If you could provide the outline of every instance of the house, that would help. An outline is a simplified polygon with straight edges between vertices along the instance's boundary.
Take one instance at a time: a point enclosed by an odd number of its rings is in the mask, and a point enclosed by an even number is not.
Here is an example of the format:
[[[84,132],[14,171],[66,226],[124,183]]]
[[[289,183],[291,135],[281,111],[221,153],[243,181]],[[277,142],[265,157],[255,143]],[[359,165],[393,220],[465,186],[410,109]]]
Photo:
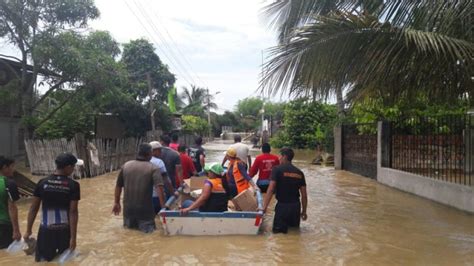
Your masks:
[[[0,155],[12,157],[20,157],[25,154],[24,139],[24,130],[21,125],[21,106],[18,102],[18,93],[21,93],[18,83],[14,82],[19,80],[21,76],[22,66],[21,62],[8,56],[0,55]],[[27,65],[27,70],[29,74],[32,73],[33,68],[31,65]],[[41,70],[38,73],[45,75],[50,75],[49,71]]]

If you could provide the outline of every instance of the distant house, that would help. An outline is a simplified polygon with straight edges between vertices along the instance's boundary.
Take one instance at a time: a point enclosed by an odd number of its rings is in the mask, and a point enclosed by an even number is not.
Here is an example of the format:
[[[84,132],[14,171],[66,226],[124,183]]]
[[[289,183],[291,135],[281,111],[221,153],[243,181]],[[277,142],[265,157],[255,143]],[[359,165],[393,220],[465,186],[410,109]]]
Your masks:
[[[10,57],[0,55],[0,155],[15,157],[23,156],[25,154],[24,139],[24,131],[21,126],[21,106],[18,102],[18,96],[10,96],[14,93],[21,93],[21,89],[16,85],[14,81],[18,81],[21,77],[22,65],[19,61],[10,59]],[[28,64],[27,69],[28,73],[32,73],[33,67]],[[46,74],[43,70],[39,73]]]

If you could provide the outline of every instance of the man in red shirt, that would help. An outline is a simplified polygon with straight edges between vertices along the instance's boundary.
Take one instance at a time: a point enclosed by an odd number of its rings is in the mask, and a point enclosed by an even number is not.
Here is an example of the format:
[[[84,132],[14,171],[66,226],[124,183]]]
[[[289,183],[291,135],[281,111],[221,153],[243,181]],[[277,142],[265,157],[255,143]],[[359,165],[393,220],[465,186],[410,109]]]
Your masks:
[[[266,193],[268,187],[270,182],[270,175],[272,170],[274,166],[279,165],[279,160],[278,156],[271,154],[271,148],[268,143],[264,143],[261,149],[263,154],[257,156],[249,172],[250,177],[254,177],[258,171],[259,175],[257,185],[263,193]]]
[[[184,145],[179,145],[178,149],[180,156],[181,163],[183,176],[183,180],[186,179],[190,178],[192,176],[197,176],[198,174],[195,168],[192,158],[186,153],[187,147]]]

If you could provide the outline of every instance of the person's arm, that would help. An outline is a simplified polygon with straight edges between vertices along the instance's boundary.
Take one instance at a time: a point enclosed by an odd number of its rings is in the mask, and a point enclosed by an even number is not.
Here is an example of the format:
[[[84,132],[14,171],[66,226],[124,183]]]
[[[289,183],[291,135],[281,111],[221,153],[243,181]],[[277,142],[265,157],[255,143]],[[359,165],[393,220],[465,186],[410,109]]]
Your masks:
[[[190,206],[187,208],[181,209],[181,214],[186,215],[189,211],[200,207],[204,204],[205,204],[209,197],[210,197],[211,191],[211,187],[210,183],[206,182],[203,188],[201,196]]]
[[[250,167],[249,176],[253,178],[258,172],[259,168],[260,161],[259,158],[261,157],[257,157],[254,162],[252,166]]]
[[[189,167],[191,171],[193,177],[194,176],[198,176],[198,174],[193,162],[192,161],[191,159],[189,162]]]
[[[247,156],[248,162],[248,163],[249,168],[252,164],[252,160],[250,155]]]
[[[300,186],[301,202],[302,204],[301,217],[304,222],[307,218],[307,212],[306,214],[307,208],[307,193],[306,186],[302,186],[301,188]]]
[[[205,154],[203,153],[204,154],[200,154],[199,158],[200,162],[200,164],[203,168],[205,165]]]
[[[177,164],[176,167],[176,171],[177,183],[177,187],[181,186],[183,182],[184,176],[183,168],[181,164]],[[173,190],[174,192],[174,189]]]
[[[39,208],[41,204],[41,199],[38,197],[34,196],[33,199],[33,201],[29,210],[29,211],[27,219],[27,228],[24,237],[24,239],[29,239],[32,233],[32,228],[38,212]]]
[[[164,178],[167,177],[167,173],[162,171],[164,170],[163,169],[153,166],[152,171],[152,175],[153,185],[156,193],[159,199],[160,204],[161,208],[165,208],[166,200],[165,201],[164,188]],[[175,190],[171,190],[172,193]]]
[[[12,239],[16,240],[20,240],[21,239],[21,235],[19,227],[18,216],[18,212],[17,205],[14,203],[20,198],[18,190],[16,183],[12,182],[8,182],[7,184],[6,191],[8,195],[8,210],[13,230]]]
[[[276,181],[272,180],[269,185],[264,199],[263,208],[263,212],[267,212],[266,211],[270,203],[275,190],[276,185]]]
[[[14,201],[9,200],[8,203],[8,209],[13,231],[12,239],[16,240],[20,240],[21,239],[21,235],[19,227],[18,216],[18,210],[16,205]]]
[[[252,177],[249,176],[247,172],[243,163],[239,162],[237,165],[239,169],[239,170],[242,175],[250,184],[254,189],[255,190],[259,190],[258,186],[253,182]]]
[[[115,215],[119,215],[121,211],[120,198],[121,198],[122,188],[124,187],[124,183],[123,170],[120,170],[117,180],[115,189],[114,198],[114,205],[112,211],[113,214]]]
[[[70,244],[69,249],[73,251],[76,247],[77,228],[79,215],[78,212],[78,200],[71,200],[70,205],[69,213],[70,231]]]
[[[227,155],[224,156],[224,157],[221,165],[224,166],[228,159]]]
[[[157,185],[156,187],[155,185],[155,190],[158,196],[160,204],[161,207],[164,208],[166,203],[165,197],[164,194],[164,189],[163,185]]]

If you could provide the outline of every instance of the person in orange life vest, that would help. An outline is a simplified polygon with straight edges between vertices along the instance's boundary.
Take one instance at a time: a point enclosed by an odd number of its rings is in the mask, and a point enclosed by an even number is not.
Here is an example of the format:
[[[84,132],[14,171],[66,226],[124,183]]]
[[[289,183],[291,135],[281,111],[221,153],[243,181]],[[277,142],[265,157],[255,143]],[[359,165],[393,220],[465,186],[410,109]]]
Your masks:
[[[211,165],[205,165],[204,169],[208,174],[208,178],[205,182],[202,192],[201,196],[195,201],[190,200],[186,200],[182,205],[181,214],[186,215],[190,211],[199,208],[199,211],[204,212],[222,212],[227,211],[227,205],[229,197],[227,191],[227,181],[224,175],[224,171],[222,165],[215,163]]]
[[[273,167],[279,165],[279,159],[277,155],[271,154],[271,147],[269,143],[264,143],[261,148],[262,154],[256,157],[255,161],[250,169],[249,174],[253,178],[257,173],[259,174],[257,184],[260,189],[263,193],[266,193],[268,187],[270,182],[270,175]]]
[[[229,186],[231,198],[248,189],[251,185],[255,191],[259,189],[248,174],[246,170],[246,165],[237,155],[237,151],[233,148],[229,148],[226,153],[226,157],[228,157],[229,163],[227,174],[227,179]]]

